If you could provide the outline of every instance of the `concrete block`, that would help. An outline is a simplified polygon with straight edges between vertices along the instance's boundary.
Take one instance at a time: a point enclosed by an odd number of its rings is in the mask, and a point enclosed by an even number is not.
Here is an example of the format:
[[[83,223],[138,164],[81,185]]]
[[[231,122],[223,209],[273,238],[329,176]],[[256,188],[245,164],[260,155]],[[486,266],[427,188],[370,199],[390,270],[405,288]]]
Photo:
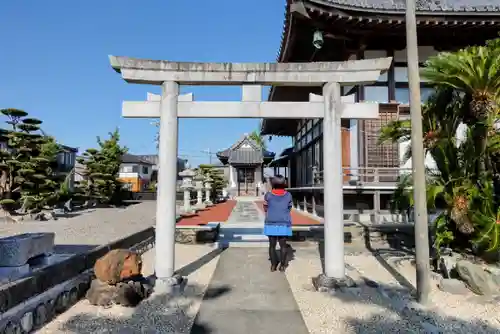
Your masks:
[[[16,267],[21,266],[27,263],[29,259],[43,254],[47,254],[53,252],[55,233],[26,233],[24,234],[16,235],[0,239],[0,267]]]
[[[13,267],[0,267],[0,284],[4,284],[10,282],[11,282],[22,277],[30,272],[30,267],[27,263],[25,265]]]

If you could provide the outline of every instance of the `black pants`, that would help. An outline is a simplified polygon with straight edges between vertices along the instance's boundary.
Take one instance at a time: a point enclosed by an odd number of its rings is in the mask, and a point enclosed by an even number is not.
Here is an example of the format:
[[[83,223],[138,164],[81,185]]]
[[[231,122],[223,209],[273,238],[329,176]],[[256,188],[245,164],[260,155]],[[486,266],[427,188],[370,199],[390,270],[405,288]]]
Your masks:
[[[287,264],[287,250],[286,237],[278,236],[269,236],[269,255],[271,262],[272,266],[277,266],[280,262],[282,266],[286,266]],[[280,254],[279,259],[276,250],[277,243],[279,243],[280,247]]]

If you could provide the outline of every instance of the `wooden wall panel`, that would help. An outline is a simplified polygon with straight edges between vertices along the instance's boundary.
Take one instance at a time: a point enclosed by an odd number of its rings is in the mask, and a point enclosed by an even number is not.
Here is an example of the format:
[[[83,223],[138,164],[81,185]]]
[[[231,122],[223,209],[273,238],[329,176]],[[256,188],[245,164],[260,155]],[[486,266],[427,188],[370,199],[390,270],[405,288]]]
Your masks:
[[[350,157],[350,132],[348,128],[342,128],[342,166],[345,167],[350,167],[350,162],[351,164]],[[344,175],[344,182],[346,182],[349,180],[349,176]],[[348,173],[348,171],[344,169],[344,173]]]

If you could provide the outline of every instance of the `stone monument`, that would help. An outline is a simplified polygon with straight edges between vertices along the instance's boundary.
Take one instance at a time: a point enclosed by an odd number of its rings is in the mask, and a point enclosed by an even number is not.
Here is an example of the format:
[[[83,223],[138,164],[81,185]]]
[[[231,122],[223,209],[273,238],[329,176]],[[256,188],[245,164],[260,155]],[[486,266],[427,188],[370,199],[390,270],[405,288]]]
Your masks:
[[[195,187],[197,194],[197,198],[196,209],[201,210],[205,209],[206,207],[203,201],[204,178],[202,174],[198,173],[195,177],[194,179],[195,183]]]
[[[213,204],[211,200],[211,192],[213,179],[208,175],[207,175],[205,179],[205,202],[204,202],[206,206],[213,206]]]
[[[92,305],[103,306],[109,306],[116,304],[128,307],[134,307],[150,295],[152,291],[151,282],[142,276],[142,261],[141,257],[138,253],[124,249],[116,249],[110,251],[105,255],[97,260],[94,266],[94,272],[96,277],[92,282],[90,287],[86,294],[86,297]]]
[[[183,190],[183,209],[180,215],[191,215],[195,214],[195,210],[191,206],[191,192],[194,188],[193,183],[193,178],[197,175],[192,169],[188,168],[179,173],[182,179],[182,183],[180,188]]]

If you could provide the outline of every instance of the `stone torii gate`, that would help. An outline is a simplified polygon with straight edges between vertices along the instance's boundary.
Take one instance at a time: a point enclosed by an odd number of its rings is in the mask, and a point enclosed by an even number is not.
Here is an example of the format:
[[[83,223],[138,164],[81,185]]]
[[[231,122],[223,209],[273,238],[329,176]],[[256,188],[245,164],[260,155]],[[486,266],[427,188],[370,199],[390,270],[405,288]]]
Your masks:
[[[111,66],[129,83],[160,85],[162,89],[161,97],[149,96],[147,101],[123,102],[122,116],[129,118],[160,118],[160,127],[158,189],[156,219],[156,256],[155,269],[157,287],[167,289],[176,283],[174,276],[176,175],[178,144],[178,118],[323,118],[324,203],[325,271],[319,281],[326,285],[344,284],[346,278],[344,265],[343,196],[343,181],[341,135],[341,119],[373,119],[378,117],[378,105],[371,103],[345,103],[341,97],[341,84],[351,85],[375,82],[390,66],[393,58],[385,58],[339,62],[293,63],[201,63],[177,62],[110,56]],[[242,85],[242,101],[230,102],[194,101],[192,94],[179,95],[179,85]],[[322,99],[312,95],[309,102],[272,102],[262,101],[262,85],[317,86],[323,86]]]

